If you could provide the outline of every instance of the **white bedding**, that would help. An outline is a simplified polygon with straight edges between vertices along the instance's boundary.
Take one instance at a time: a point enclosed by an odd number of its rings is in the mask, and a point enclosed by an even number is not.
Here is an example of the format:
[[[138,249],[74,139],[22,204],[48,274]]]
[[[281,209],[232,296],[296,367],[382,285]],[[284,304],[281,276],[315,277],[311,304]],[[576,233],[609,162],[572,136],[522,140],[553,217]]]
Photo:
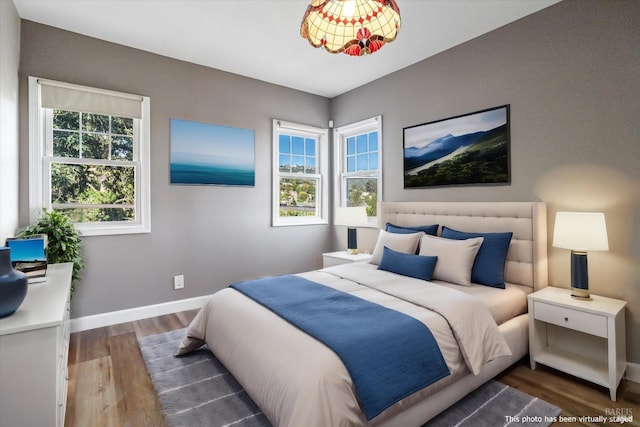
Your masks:
[[[495,322],[489,309],[481,302],[483,298],[490,301],[489,292],[471,290],[463,294],[456,288],[445,287],[379,270],[371,264],[356,263],[300,274],[303,277],[346,292],[407,314],[426,324],[433,334],[451,371],[451,375],[404,399],[367,423],[359,407],[351,378],[337,355],[323,344],[294,327],[270,311],[233,289],[225,289],[213,295],[191,324],[180,353],[188,352],[206,343],[236,378],[275,426],[352,426],[375,425],[441,389],[472,371],[476,373],[488,361],[511,353]],[[470,297],[473,292],[482,294],[480,298]]]
[[[496,288],[474,284],[470,286],[462,286],[440,281],[431,281],[433,283],[460,291],[480,299],[487,307],[498,325],[499,325],[519,315],[527,312],[527,292],[524,291],[525,287],[507,283],[505,289]]]
[[[479,299],[486,305],[495,321],[499,325],[519,315],[527,312],[527,294],[530,293],[530,289],[522,286],[506,283],[506,289],[495,288],[482,285],[473,284],[470,286],[463,286],[439,280],[431,280],[430,282],[435,284],[459,291]],[[359,269],[366,270],[376,270],[378,266],[367,262],[361,262],[353,264]],[[332,267],[326,269],[326,271],[340,271]]]

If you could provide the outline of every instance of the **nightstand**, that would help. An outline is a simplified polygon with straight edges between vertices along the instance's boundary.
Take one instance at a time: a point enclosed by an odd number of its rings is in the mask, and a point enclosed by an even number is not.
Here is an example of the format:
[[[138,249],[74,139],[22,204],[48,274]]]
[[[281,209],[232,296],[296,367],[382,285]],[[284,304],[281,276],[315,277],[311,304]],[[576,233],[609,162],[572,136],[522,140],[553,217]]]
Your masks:
[[[332,266],[356,262],[367,262],[371,259],[372,255],[370,254],[360,253],[353,255],[349,254],[345,251],[339,251],[337,252],[323,253],[323,268],[326,268]]]
[[[625,301],[593,295],[591,301],[582,301],[571,297],[569,289],[548,287],[528,295],[530,360],[532,370],[539,363],[562,371],[600,385],[609,388],[611,400],[615,401],[617,388],[626,368]]]

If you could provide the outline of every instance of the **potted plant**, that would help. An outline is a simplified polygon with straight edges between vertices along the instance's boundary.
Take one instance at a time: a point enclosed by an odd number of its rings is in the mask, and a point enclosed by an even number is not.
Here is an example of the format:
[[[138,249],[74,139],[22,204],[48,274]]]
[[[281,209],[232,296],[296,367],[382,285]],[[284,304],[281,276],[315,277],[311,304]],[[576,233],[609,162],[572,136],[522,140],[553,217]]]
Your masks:
[[[43,214],[34,225],[29,226],[19,231],[18,237],[24,237],[41,234],[47,234],[47,263],[59,263],[72,262],[73,266],[71,290],[71,296],[73,296],[76,283],[81,279],[79,274],[85,264],[85,261],[81,254],[81,243],[78,231],[69,216],[61,212],[53,210],[49,211],[43,209]]]

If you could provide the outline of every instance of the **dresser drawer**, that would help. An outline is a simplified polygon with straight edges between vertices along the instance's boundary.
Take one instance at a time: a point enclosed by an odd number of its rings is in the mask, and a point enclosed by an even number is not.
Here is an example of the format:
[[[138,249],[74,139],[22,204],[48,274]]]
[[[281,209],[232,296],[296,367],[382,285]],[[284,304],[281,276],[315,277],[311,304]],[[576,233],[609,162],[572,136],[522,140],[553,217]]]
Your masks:
[[[543,321],[589,334],[606,338],[607,336],[607,320],[606,316],[576,310],[545,303],[544,302],[534,301],[534,319]]]

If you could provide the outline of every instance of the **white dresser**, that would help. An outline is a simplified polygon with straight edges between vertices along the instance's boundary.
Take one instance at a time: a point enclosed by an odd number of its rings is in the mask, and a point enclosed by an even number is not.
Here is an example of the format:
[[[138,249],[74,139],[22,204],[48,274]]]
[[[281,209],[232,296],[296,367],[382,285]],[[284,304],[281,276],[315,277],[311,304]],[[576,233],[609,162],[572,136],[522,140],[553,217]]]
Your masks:
[[[64,426],[67,386],[67,360],[69,344],[69,304],[72,263],[49,265],[46,282],[30,284],[25,300],[15,313],[0,320],[0,426],[25,427]]]

